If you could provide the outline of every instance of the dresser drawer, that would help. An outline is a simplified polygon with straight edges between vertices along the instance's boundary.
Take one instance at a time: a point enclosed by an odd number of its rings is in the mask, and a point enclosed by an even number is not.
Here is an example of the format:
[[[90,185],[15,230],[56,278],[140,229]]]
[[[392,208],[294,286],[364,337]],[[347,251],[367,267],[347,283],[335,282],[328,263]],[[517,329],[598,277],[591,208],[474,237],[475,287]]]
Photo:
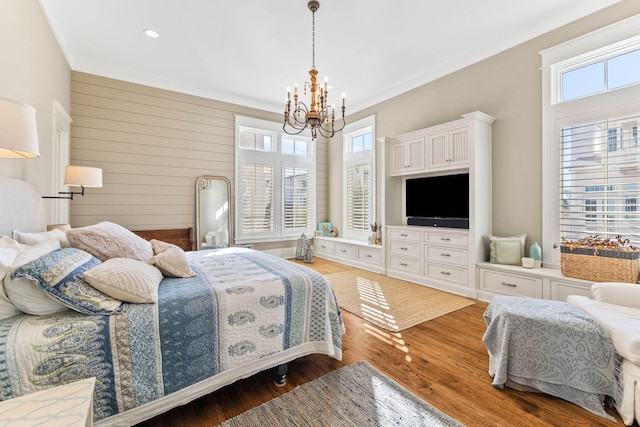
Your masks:
[[[352,260],[355,260],[356,256],[356,249],[355,245],[349,244],[339,243],[335,243],[335,249],[334,254],[340,257]]]
[[[542,288],[543,288],[542,278],[536,277],[531,277],[480,269],[480,289],[500,294],[538,298],[543,298]]]
[[[382,265],[381,264],[381,249],[370,248],[366,247],[357,247],[357,261],[378,266]]]
[[[425,245],[424,249],[425,251],[425,260],[458,265],[467,267],[468,263],[468,251],[465,249],[459,249],[442,246],[429,245]]]
[[[330,242],[325,240],[315,239],[314,249],[315,253],[320,254],[334,254],[335,248],[335,244],[334,242]]]
[[[435,279],[448,281],[466,286],[468,281],[468,269],[439,264],[425,263],[425,276]]]
[[[388,267],[391,268],[404,271],[408,273],[416,274],[420,274],[420,261],[416,259],[411,259],[390,255],[388,258]]]
[[[394,254],[406,256],[411,257],[420,258],[421,254],[420,248],[420,244],[418,243],[399,241],[388,241],[388,250],[390,254]]]
[[[462,247],[468,247],[468,236],[463,234],[434,233],[429,232],[425,236],[425,243],[455,246]]]
[[[388,239],[397,239],[405,241],[421,242],[422,238],[422,230],[392,229],[388,229]]]

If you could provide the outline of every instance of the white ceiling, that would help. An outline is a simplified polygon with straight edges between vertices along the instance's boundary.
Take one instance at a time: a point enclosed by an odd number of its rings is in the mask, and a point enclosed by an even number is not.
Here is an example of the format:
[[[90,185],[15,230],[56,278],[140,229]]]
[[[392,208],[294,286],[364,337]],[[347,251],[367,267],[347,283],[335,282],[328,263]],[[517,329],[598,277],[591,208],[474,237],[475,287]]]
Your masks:
[[[56,36],[74,70],[277,112],[283,112],[287,86],[307,80],[311,62],[311,13],[303,0],[40,0]],[[335,87],[330,93],[330,102],[339,104],[342,91],[347,95],[347,114],[353,113],[486,58],[615,3],[621,0],[321,0],[316,16],[316,67],[322,80],[326,75]],[[161,36],[153,40],[142,33],[147,27],[156,30]]]

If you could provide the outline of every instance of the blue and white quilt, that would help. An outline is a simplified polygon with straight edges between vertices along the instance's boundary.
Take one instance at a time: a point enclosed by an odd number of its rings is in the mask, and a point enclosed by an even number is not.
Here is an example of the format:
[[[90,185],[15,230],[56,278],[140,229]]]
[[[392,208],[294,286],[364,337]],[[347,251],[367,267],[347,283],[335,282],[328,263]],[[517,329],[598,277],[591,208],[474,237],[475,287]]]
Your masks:
[[[222,373],[227,383],[283,362],[282,353],[287,361],[306,354],[319,353],[341,359],[344,327],[336,299],[328,281],[315,271],[268,254],[245,249],[230,249],[188,253],[193,270],[198,274],[192,278],[165,278],[159,287],[159,302],[155,304],[126,304],[124,313],[110,316],[81,314],[70,310],[46,316],[20,315],[0,321],[0,401],[85,378],[96,377],[94,397],[94,422],[150,403]]]
[[[617,380],[620,364],[620,359],[606,330],[581,309],[566,302],[504,296],[495,296],[483,315],[488,328],[482,338],[490,356],[489,372],[493,377],[493,385],[501,389],[509,379],[519,385],[531,387],[542,392],[567,400],[603,417],[614,420],[604,409],[604,401],[607,396],[618,402],[622,394]]]

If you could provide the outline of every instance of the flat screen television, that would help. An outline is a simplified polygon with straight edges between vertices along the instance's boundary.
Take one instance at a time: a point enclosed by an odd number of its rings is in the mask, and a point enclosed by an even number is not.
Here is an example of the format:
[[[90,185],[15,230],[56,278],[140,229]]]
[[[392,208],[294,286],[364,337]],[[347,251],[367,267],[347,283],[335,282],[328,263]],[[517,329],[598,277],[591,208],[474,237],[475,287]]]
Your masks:
[[[407,224],[438,227],[457,228],[469,228],[469,174],[460,174],[406,179],[405,186],[405,201]]]

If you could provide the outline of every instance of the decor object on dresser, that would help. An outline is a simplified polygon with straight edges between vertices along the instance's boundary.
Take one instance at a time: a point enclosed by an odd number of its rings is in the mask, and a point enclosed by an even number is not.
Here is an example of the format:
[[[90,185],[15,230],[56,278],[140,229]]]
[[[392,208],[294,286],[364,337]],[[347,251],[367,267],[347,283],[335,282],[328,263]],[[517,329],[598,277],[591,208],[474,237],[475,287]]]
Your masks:
[[[94,167],[80,166],[70,166],[72,165],[66,167],[64,185],[69,186],[77,186],[81,187],[81,192],[57,192],[65,196],[42,196],[43,198],[52,199],[66,199],[73,200],[75,195],[85,196],[85,188],[100,188],[103,186],[102,179],[102,169]]]
[[[35,244],[42,247],[30,262],[13,270],[14,259],[33,249],[8,237],[12,230],[34,233],[46,231],[46,217],[41,197],[33,184],[0,176],[0,279],[6,289],[19,276],[36,280],[39,288],[61,299],[64,305],[45,316],[22,314],[4,292],[0,293],[0,365],[5,366],[2,399],[14,398],[76,380],[96,376],[93,417],[97,425],[132,425],[207,394],[239,379],[276,367],[280,378],[286,370],[286,363],[309,354],[322,354],[341,360],[344,325],[330,282],[315,271],[265,253],[237,247],[185,253],[195,277],[161,277],[148,262],[154,254],[151,243],[120,226],[107,222],[70,230],[67,237],[75,247],[60,249],[60,241],[54,237]],[[134,294],[151,302],[135,303],[97,297],[99,292],[83,279],[85,270],[104,289],[128,299]],[[140,262],[145,266],[132,277],[128,274]],[[123,265],[116,258],[139,261]],[[126,276],[126,282],[114,283],[118,276]],[[70,294],[63,291],[70,286],[79,291]],[[105,275],[105,266],[114,273]]]
[[[340,307],[379,327],[392,332],[397,332],[454,311],[474,304],[475,302],[469,299],[420,285],[362,270],[355,269],[338,273],[329,274],[325,277],[330,281],[338,299]]]
[[[36,158],[40,155],[39,151],[36,118],[36,112],[34,108],[28,105],[4,98],[0,98],[0,158]]]
[[[281,425],[285,423],[290,426],[319,427],[349,425],[364,427],[405,426],[426,426],[463,427],[460,423],[415,395],[365,361],[362,361],[339,369],[311,382],[304,384],[285,394],[222,423],[220,427],[237,427],[267,425]]]
[[[599,323],[578,307],[565,302],[506,296],[495,296],[484,313],[487,329],[482,339],[490,355],[489,370],[495,387],[502,388],[506,385],[519,390],[534,389],[567,400],[607,419],[614,420],[603,408],[604,396],[612,397],[617,403],[621,399],[616,382],[617,355],[608,333]]]
[[[312,138],[316,139],[318,134],[325,138],[330,138],[345,127],[345,94],[342,95],[341,118],[341,123],[335,124],[335,106],[328,103],[328,93],[329,85],[326,77],[323,84],[317,84],[318,71],[315,66],[315,12],[320,8],[319,0],[310,0],[307,5],[312,14],[312,66],[309,72],[310,82],[304,82],[304,92],[306,96],[307,87],[311,95],[309,106],[299,100],[297,82],[294,86],[294,105],[291,109],[291,90],[287,87],[287,100],[285,106],[283,130],[286,134],[296,135],[309,128]]]

